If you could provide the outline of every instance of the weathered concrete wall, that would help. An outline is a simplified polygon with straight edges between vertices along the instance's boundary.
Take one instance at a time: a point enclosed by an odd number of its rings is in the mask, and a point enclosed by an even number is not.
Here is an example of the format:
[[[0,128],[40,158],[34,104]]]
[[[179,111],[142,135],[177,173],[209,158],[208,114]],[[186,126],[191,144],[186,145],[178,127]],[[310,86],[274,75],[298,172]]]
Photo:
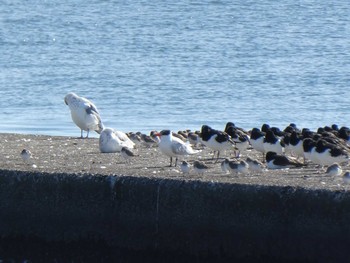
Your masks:
[[[219,258],[245,258],[285,260],[308,262],[337,262],[348,259],[348,246],[350,242],[350,192],[339,192],[323,190],[308,190],[301,188],[245,185],[164,179],[155,179],[127,176],[70,175],[64,174],[46,174],[1,170],[0,175],[0,234],[2,238],[19,236],[24,237],[36,237],[48,242],[85,240],[103,240],[112,247],[143,251],[156,251],[204,257],[208,255]]]

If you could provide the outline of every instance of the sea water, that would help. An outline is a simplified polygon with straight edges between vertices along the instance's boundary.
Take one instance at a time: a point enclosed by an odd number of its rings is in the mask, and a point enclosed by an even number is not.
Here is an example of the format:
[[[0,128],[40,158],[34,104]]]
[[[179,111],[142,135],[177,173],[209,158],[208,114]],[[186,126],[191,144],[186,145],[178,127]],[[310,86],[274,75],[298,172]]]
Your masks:
[[[114,1],[100,0],[82,1],[4,0],[0,5],[0,101],[2,120],[0,126],[0,132],[80,136],[80,131],[72,122],[69,109],[64,103],[64,96],[69,92],[74,92],[93,101],[99,110],[105,126],[124,131],[143,131],[167,129],[180,130],[187,129],[198,130],[204,123],[221,130],[229,120],[244,128],[260,127],[264,123],[283,128],[293,121],[299,127],[315,128],[335,123],[341,126],[350,124],[350,100],[350,2],[346,0],[327,1],[323,0],[250,1],[245,0],[229,1]]]

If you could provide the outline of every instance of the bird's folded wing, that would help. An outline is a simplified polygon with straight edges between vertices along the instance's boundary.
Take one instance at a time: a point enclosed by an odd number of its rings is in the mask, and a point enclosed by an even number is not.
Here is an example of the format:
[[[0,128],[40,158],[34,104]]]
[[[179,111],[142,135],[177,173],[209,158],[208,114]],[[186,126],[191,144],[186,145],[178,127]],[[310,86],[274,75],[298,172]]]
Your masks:
[[[88,110],[89,108],[90,111],[95,113],[96,114],[100,115],[100,114],[97,108],[92,102],[87,99],[83,98],[81,98],[82,101],[86,110]]]
[[[171,146],[171,149],[174,154],[185,155],[185,154],[189,154],[187,147],[187,146],[181,143],[177,142],[173,142]]]

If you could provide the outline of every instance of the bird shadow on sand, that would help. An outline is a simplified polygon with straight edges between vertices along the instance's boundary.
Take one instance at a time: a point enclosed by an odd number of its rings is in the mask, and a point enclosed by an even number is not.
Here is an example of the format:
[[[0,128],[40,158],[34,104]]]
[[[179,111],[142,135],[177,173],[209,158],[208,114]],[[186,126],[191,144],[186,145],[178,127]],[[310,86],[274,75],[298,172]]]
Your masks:
[[[154,169],[159,169],[163,171],[165,171],[171,169],[180,169],[179,165],[175,166],[163,165],[159,166],[149,166],[143,167],[141,168]]]
[[[211,163],[216,164],[221,162],[225,160],[226,159],[237,159],[239,158],[231,157],[232,158],[225,157],[221,157],[217,158],[219,159],[210,157],[208,158],[203,158],[199,160],[206,162],[207,163]]]
[[[74,136],[68,138],[70,139],[82,141],[87,140],[95,140],[99,138],[93,137],[84,137],[86,136],[82,137],[79,136],[75,137],[76,136],[72,137]]]

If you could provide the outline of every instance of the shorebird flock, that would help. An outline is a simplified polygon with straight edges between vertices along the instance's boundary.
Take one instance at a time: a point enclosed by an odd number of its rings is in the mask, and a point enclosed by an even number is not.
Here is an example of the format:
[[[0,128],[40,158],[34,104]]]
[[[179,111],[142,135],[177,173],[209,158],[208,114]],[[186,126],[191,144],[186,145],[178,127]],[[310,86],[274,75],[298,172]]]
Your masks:
[[[282,129],[264,124],[259,128],[248,130],[238,127],[233,122],[228,122],[223,130],[218,130],[204,124],[199,131],[192,131],[188,130],[175,132],[170,130],[152,131],[148,134],[130,132],[125,133],[103,125],[100,114],[96,106],[90,101],[73,93],[68,93],[64,99],[70,110],[73,122],[81,129],[81,138],[88,138],[90,130],[99,133],[99,149],[101,153],[120,153],[127,163],[138,156],[134,151],[139,147],[153,148],[157,147],[161,153],[170,158],[169,166],[179,167],[180,171],[185,175],[193,172],[197,174],[204,174],[208,168],[208,164],[199,159],[195,159],[196,154],[200,153],[206,147],[213,152],[214,165],[219,164],[223,173],[236,175],[243,174],[258,174],[270,169],[287,169],[291,168],[300,169],[308,165],[313,164],[330,176],[342,176],[345,183],[350,183],[350,173],[346,169],[349,163],[350,153],[350,127],[339,127],[334,124],[330,126],[320,127],[316,132],[306,128],[300,129],[293,123]],[[261,159],[253,159],[246,153],[253,149],[261,154]],[[23,158],[28,160],[28,153],[23,153]],[[193,156],[191,161],[186,160],[187,156]],[[85,130],[87,137],[82,137]],[[178,158],[183,158],[179,165]]]

